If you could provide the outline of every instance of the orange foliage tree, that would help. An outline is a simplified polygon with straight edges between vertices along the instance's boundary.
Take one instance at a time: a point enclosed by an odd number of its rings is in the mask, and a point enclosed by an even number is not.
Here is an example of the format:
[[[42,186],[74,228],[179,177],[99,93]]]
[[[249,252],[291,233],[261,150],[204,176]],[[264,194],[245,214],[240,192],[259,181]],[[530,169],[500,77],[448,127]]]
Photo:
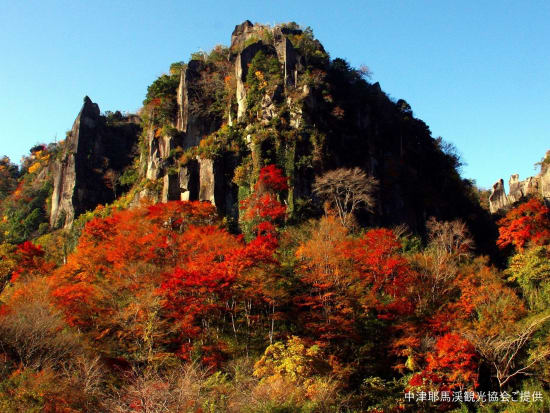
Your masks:
[[[288,189],[287,178],[283,175],[281,170],[274,165],[268,165],[260,170],[260,174],[251,196],[241,202],[240,208],[243,212],[243,220],[246,225],[250,227],[253,233],[258,234],[262,233],[266,234],[270,233],[273,234],[277,225],[281,224],[286,215],[286,206],[279,201],[278,196],[280,193]]]
[[[321,219],[319,226],[313,230],[311,238],[300,245],[296,253],[298,260],[298,274],[304,293],[296,297],[295,302],[300,310],[300,319],[307,333],[316,339],[319,344],[330,347],[333,354],[343,358],[350,358],[350,348],[355,347],[367,338],[362,328],[372,320],[391,320],[412,312],[413,306],[410,295],[414,274],[407,262],[399,253],[400,244],[392,230],[377,229],[368,231],[361,237],[356,239],[348,235],[346,228],[334,216],[328,216]]]
[[[409,386],[422,386],[427,384],[436,385],[441,390],[447,390],[469,388],[473,388],[477,387],[479,357],[471,343],[459,335],[454,333],[447,333],[439,338],[435,344],[433,351],[427,354],[426,367],[422,372],[414,375],[409,382]]]
[[[285,305],[288,299],[285,282],[281,276],[279,264],[276,252],[279,245],[279,226],[283,223],[286,216],[286,207],[279,199],[288,188],[287,179],[279,168],[274,165],[268,165],[260,170],[259,178],[255,186],[253,194],[242,202],[243,222],[251,231],[254,237],[246,246],[235,254],[234,265],[240,267],[239,281],[234,287],[234,300],[230,306],[233,331],[236,337],[240,326],[246,337],[246,352],[253,337],[253,329],[257,330],[256,338],[262,342],[267,337],[272,344],[275,332],[275,323],[283,317],[283,313],[279,309]]]
[[[23,243],[18,245],[14,253],[14,258],[16,263],[16,267],[12,273],[11,280],[12,283],[16,282],[21,276],[30,279],[36,276],[44,276],[49,274],[54,269],[55,265],[47,261],[44,257],[45,253],[40,246],[38,246],[29,241]]]
[[[525,308],[513,290],[505,285],[499,273],[493,268],[489,267],[484,259],[479,259],[462,267],[453,283],[454,294],[439,309],[414,323],[408,323],[403,329],[403,336],[393,343],[399,355],[408,357],[407,363],[397,367],[402,368],[406,367],[415,372],[410,380],[409,385],[432,389],[449,390],[475,389],[478,384],[479,365],[482,361],[498,370],[502,368],[503,359],[497,360],[497,356],[493,357],[487,348],[513,333],[518,321],[525,315]]]
[[[499,237],[496,244],[502,248],[512,244],[516,249],[521,251],[527,245],[547,245],[550,241],[550,209],[539,200],[534,198],[507,212],[505,217],[498,221],[499,229]]]
[[[153,361],[175,354],[185,359],[200,357],[207,364],[216,365],[222,360],[225,346],[223,336],[233,333],[236,338],[245,335],[247,346],[251,335],[273,338],[275,320],[280,316],[276,309],[284,295],[280,287],[275,252],[278,244],[276,226],[282,220],[286,208],[276,199],[278,191],[286,188],[286,180],[278,169],[270,167],[262,170],[257,188],[262,195],[250,200],[248,214],[255,222],[256,237],[247,245],[241,236],[232,235],[221,226],[214,207],[208,203],[177,201],[117,212],[106,218],[97,218],[87,223],[74,253],[69,256],[66,264],[50,277],[53,301],[64,311],[67,322],[89,335],[110,356],[116,355],[130,361]],[[262,202],[267,195],[271,202]]]
[[[107,353],[123,353],[126,358],[151,360],[162,355],[182,335],[172,329],[169,322],[170,317],[162,296],[157,290],[165,280],[165,273],[173,271],[177,265],[202,259],[203,263],[217,256],[223,256],[224,248],[221,244],[232,241],[232,237],[219,227],[211,225],[217,221],[216,209],[208,203],[190,202],[172,202],[124,211],[119,211],[104,219],[97,218],[87,223],[75,252],[68,257],[67,264],[56,271],[50,278],[53,300],[64,312],[69,324],[77,326],[100,344]]]

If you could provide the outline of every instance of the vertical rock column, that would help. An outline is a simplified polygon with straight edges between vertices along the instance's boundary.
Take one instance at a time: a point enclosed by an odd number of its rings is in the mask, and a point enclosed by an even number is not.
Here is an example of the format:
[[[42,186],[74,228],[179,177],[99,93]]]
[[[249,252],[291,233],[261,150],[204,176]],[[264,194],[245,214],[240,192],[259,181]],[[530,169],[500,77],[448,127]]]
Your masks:
[[[248,67],[257,52],[263,49],[263,45],[261,41],[252,44],[247,47],[240,53],[238,55],[235,62],[236,88],[236,96],[238,108],[237,113],[237,121],[242,119],[246,112],[247,104],[245,84],[248,71]]]
[[[504,187],[504,183],[502,179],[501,179],[495,183],[492,188],[492,192],[489,198],[490,213],[496,213],[499,209],[503,208],[508,205],[508,200],[505,191]]]
[[[76,163],[81,163],[82,159],[90,156],[89,150],[93,150],[94,141],[97,136],[100,111],[98,105],[94,103],[86,95],[82,108],[74,122],[70,134],[66,140],[64,153],[61,159],[55,161],[54,170],[54,187],[52,197],[52,203],[50,215],[50,226],[55,227],[61,225],[67,227],[71,225],[75,217],[75,211],[83,207],[78,204],[83,195],[83,190],[77,186],[77,178],[82,179],[82,175],[87,173]]]

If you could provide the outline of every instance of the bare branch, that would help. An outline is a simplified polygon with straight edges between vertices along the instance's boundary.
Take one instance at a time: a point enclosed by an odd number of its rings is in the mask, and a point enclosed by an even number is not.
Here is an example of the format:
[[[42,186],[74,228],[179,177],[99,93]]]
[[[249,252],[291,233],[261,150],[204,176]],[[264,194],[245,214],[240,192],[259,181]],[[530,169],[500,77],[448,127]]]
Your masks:
[[[374,178],[369,176],[359,168],[357,167],[353,169],[342,168],[327,172],[323,176],[317,177],[313,185],[313,189],[314,193],[331,204],[336,210],[343,225],[349,226],[353,214],[360,206],[364,206],[367,210],[372,211],[375,204],[374,192],[377,190],[379,182]]]
[[[490,337],[484,337],[472,332],[467,332],[464,335],[475,347],[478,352],[486,359],[491,362],[495,369],[497,379],[501,388],[514,377],[520,374],[526,375],[531,368],[539,362],[550,357],[550,349],[544,349],[540,352],[528,358],[523,365],[518,366],[518,355],[525,347],[535,332],[545,323],[550,319],[550,315],[546,315],[532,321],[521,328],[517,334],[504,336]]]

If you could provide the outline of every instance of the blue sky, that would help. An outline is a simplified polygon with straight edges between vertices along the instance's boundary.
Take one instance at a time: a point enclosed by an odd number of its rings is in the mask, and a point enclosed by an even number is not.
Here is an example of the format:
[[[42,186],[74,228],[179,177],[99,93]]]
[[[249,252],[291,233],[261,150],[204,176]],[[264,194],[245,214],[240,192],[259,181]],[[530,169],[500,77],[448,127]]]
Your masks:
[[[291,21],[310,27],[332,57],[343,57],[356,67],[364,63],[372,69],[373,77],[392,98],[408,100],[415,114],[429,125],[433,134],[455,144],[464,160],[463,177],[475,179],[480,186],[488,188],[502,176],[506,182],[510,174],[519,173],[521,179],[536,173],[533,166],[550,146],[550,1],[308,1],[176,1],[160,0],[154,1],[0,0],[0,54],[0,152],[17,161],[36,143],[63,139],[66,131],[70,129],[86,94],[104,110],[136,111],[140,106],[149,84],[175,61],[187,60],[192,52],[211,49],[216,44],[229,44],[233,27],[245,20],[270,24]]]

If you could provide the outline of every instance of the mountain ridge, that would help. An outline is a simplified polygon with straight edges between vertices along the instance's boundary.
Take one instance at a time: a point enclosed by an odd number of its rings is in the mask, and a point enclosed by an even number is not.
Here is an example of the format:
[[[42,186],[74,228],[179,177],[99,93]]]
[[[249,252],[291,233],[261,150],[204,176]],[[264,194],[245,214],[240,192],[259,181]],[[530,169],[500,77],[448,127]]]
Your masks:
[[[51,169],[53,192],[48,212],[50,228],[69,227],[77,216],[125,195],[128,205],[137,205],[142,201],[199,200],[212,202],[221,214],[238,224],[240,203],[252,192],[261,168],[269,164],[277,164],[289,178],[289,189],[284,195],[290,221],[299,221],[322,214],[322,203],[311,190],[316,178],[333,169],[359,167],[380,182],[374,212],[358,211],[359,224],[387,226],[405,224],[415,232],[423,232],[426,220],[431,216],[446,220],[465,218],[482,246],[487,218],[478,201],[475,186],[459,175],[460,161],[453,146],[432,137],[428,126],[414,115],[406,100],[391,101],[377,83],[368,83],[368,71],[352,69],[344,59],[331,59],[310,28],[303,29],[294,23],[270,26],[245,21],[234,28],[230,47],[217,46],[209,53],[195,53],[187,63],[177,62],[171,65],[169,73],[162,75],[149,86],[143,107],[137,115],[124,117],[118,112],[101,115],[98,107],[87,97],[66,140],[57,148]]]

